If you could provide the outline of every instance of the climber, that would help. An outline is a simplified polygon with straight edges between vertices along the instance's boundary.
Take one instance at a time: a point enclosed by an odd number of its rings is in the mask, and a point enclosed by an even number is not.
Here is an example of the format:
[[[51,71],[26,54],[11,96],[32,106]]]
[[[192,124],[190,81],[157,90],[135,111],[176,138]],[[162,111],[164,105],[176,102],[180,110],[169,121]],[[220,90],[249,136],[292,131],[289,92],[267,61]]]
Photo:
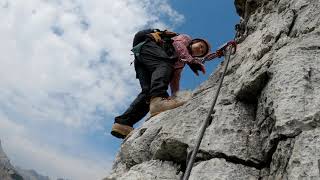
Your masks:
[[[121,115],[116,117],[112,129],[111,134],[116,137],[121,138],[125,138],[133,129],[133,125],[143,118],[150,110],[151,117],[161,112],[178,107],[184,104],[186,102],[179,102],[174,98],[179,89],[179,84],[181,73],[185,65],[188,64],[192,71],[198,76],[198,70],[205,74],[205,68],[202,62],[205,57],[210,54],[210,44],[205,39],[191,39],[191,37],[185,34],[179,34],[168,31],[160,31],[156,29],[148,29],[137,32],[133,41],[133,51],[135,56],[134,65],[136,73],[136,78],[139,80],[142,91],[131,104],[127,110]],[[168,95],[167,90],[170,83],[171,96]]]

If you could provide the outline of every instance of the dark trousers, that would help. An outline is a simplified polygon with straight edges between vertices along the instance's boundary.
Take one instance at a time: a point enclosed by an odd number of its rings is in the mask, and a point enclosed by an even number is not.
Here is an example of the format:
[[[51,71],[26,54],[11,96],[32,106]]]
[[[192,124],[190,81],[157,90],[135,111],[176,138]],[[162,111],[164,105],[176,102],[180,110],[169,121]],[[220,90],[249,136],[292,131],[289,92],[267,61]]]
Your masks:
[[[149,111],[149,105],[151,97],[169,97],[167,92],[169,83],[172,75],[173,69],[174,60],[169,58],[165,51],[155,43],[153,41],[149,41],[142,47],[141,51],[140,56],[135,58],[135,62],[134,62],[136,74],[136,78],[139,79],[140,85],[142,89],[140,93],[130,105],[129,107],[122,115],[115,117],[115,122],[126,125],[132,126],[143,118]]]

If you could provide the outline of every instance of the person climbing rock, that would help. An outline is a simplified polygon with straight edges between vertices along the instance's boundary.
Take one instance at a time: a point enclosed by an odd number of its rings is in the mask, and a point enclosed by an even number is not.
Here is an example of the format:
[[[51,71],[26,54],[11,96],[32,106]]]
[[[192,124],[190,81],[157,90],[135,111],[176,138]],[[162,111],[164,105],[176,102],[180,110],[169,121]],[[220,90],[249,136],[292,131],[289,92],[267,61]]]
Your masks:
[[[141,91],[125,112],[121,115],[116,117],[112,129],[111,134],[116,137],[121,138],[125,138],[133,129],[133,125],[139,121],[150,111],[151,117],[156,115],[164,111],[176,108],[184,104],[186,102],[179,102],[174,98],[179,89],[179,83],[182,71],[185,65],[188,64],[192,71],[198,76],[198,70],[205,74],[205,68],[201,61],[210,53],[210,45],[206,39],[191,39],[191,37],[185,34],[179,34],[168,31],[161,31],[157,29],[146,29],[135,34],[133,42],[133,51],[135,56],[134,65],[136,73],[136,77],[140,81]],[[171,91],[171,97],[167,92],[169,84]]]

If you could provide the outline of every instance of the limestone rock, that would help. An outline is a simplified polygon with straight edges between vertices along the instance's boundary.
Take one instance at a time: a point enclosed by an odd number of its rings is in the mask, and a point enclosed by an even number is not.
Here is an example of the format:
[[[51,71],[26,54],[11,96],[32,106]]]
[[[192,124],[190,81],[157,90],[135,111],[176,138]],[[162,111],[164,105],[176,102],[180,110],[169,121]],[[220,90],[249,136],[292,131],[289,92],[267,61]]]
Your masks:
[[[156,160],[152,160],[133,166],[129,171],[122,174],[116,174],[110,176],[110,177],[103,179],[106,180],[128,180],[126,179],[135,180],[160,180],[164,179],[169,180],[175,180],[180,178],[181,174],[177,174],[176,166],[172,163],[163,161]]]
[[[297,137],[293,147],[292,154],[288,163],[287,169],[286,171],[288,179],[320,179],[320,128],[317,128],[317,129],[309,131],[305,131],[302,133]]]
[[[225,159],[215,159],[217,158],[206,161],[200,163],[194,167],[192,172],[189,178],[191,180],[218,180],[222,179],[237,180],[241,179],[248,180],[258,180],[257,178],[259,175],[260,171],[254,168],[245,166],[240,164],[236,164],[227,162]]]

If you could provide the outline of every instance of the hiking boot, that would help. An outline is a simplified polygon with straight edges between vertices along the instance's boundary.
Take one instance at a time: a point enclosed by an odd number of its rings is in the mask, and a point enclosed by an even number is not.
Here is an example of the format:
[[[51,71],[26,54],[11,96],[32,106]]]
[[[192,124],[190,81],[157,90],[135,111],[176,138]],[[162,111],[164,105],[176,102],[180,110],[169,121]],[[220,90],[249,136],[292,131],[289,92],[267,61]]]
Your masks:
[[[150,111],[151,117],[152,117],[164,111],[168,110],[173,109],[180,106],[184,104],[186,102],[179,102],[173,99],[169,98],[157,97],[152,97],[150,103]]]
[[[112,129],[111,134],[116,137],[119,138],[124,139],[133,129],[134,128],[130,126],[117,123],[114,123],[112,127]]]

